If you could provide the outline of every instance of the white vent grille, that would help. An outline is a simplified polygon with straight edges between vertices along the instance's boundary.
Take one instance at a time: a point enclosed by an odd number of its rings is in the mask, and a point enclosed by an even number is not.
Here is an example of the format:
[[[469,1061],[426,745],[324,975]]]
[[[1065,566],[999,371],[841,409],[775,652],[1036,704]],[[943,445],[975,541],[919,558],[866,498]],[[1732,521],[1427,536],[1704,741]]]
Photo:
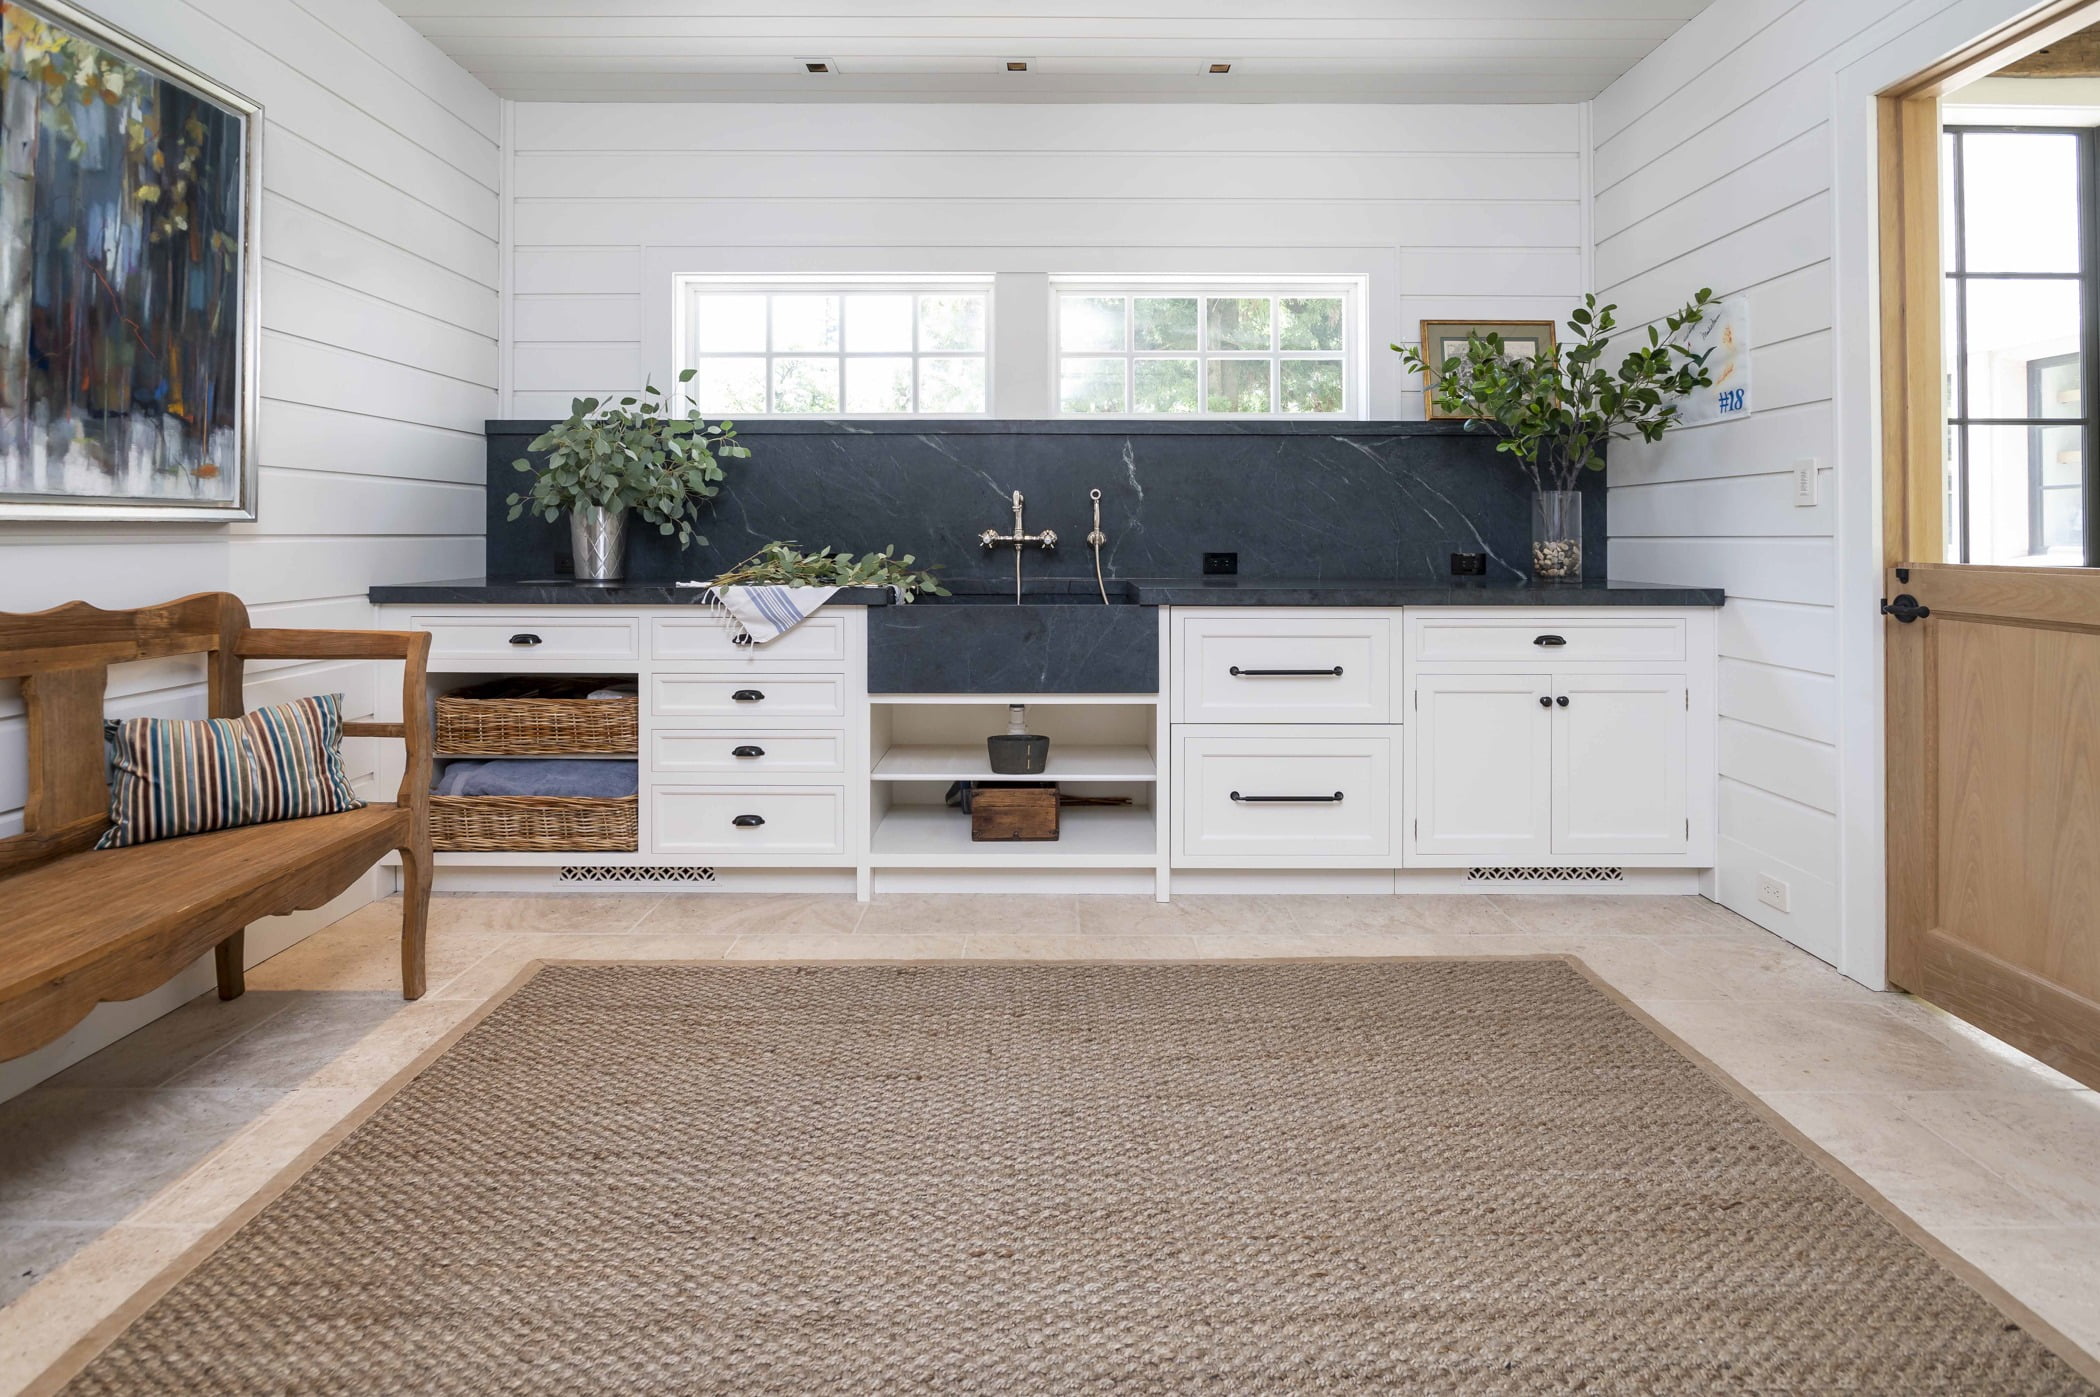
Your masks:
[[[1468,870],[1468,881],[1490,883],[1608,883],[1625,881],[1624,870],[1618,867],[1475,867]]]
[[[670,866],[595,866],[565,866],[560,869],[557,882],[568,884],[708,884],[716,881],[716,871],[710,867]]]

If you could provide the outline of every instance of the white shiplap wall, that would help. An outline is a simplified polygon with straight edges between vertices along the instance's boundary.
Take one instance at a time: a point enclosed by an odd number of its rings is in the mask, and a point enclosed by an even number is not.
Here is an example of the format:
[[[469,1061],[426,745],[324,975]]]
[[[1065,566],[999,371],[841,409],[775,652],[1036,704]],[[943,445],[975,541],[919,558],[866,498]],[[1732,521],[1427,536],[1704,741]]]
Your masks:
[[[28,612],[76,599],[121,608],[219,588],[242,595],[260,625],[361,627],[372,619],[364,594],[370,583],[478,575],[482,553],[483,423],[497,404],[500,140],[498,99],[375,0],[90,0],[99,15],[259,102],[265,107],[259,520],[238,526],[0,524],[0,610]],[[209,986],[206,964],[157,994],[104,1008],[51,1048],[0,1067],[0,1097],[12,1093]],[[170,662],[119,667],[112,675],[111,713],[202,714],[203,692],[195,666]],[[369,712],[377,685],[399,674],[367,665],[254,666],[250,704],[341,688],[353,713]],[[27,746],[17,691],[0,689],[0,835],[20,831]],[[287,918],[250,933],[251,962],[373,895],[375,878],[323,913]],[[372,754],[358,751],[352,761],[367,776]]]
[[[1584,108],[1570,105],[1352,106],[600,104],[521,103],[514,109],[511,415],[562,416],[574,394],[629,388],[670,368],[669,280],[678,273],[751,274],[989,273],[1025,278],[1062,274],[1347,274],[1367,277],[1371,415],[1421,415],[1385,344],[1416,339],[1424,316],[1558,317],[1581,288],[1585,257]],[[995,351],[1041,357],[1039,398],[998,403],[1002,415],[1041,415],[1048,401],[1047,322],[1020,327],[1007,315]],[[1017,281],[1001,312],[1042,299],[1040,283]]]
[[[1832,111],[1839,75],[1958,5],[1946,0],[1744,0],[1709,7],[1593,103],[1594,282],[1631,323],[1657,317],[1701,286],[1750,298],[1754,410],[1749,418],[1682,430],[1659,444],[1615,447],[1610,472],[1611,569],[1617,577],[1725,584],[1731,598],[1721,622],[1721,780],[1719,896],[1725,904],[1825,958],[1840,960],[1843,792],[1879,755],[1843,715],[1854,702],[1876,703],[1871,668],[1849,646],[1837,609],[1840,557],[1879,527],[1868,508],[1838,514],[1856,477],[1839,477],[1839,424],[1847,412],[1864,422],[1872,404],[1835,400],[1838,262],[1834,256],[1836,147],[1870,139],[1871,104]],[[1818,504],[1795,505],[1791,469],[1804,458],[1819,464]],[[1757,900],[1757,876],[1765,872],[1790,884],[1790,911],[1782,913]],[[1878,469],[1867,452],[1842,464],[1848,474]],[[1878,953],[1856,959],[1866,978],[1878,978]],[[1878,939],[1878,927],[1859,926],[1848,937]],[[1851,787],[1875,800],[1871,778]]]

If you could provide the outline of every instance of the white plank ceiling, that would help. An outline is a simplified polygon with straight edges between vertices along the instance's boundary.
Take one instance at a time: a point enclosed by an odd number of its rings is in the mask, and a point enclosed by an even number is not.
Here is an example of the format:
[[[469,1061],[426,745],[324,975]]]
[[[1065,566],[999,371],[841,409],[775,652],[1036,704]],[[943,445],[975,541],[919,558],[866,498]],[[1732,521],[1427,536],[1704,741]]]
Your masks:
[[[502,96],[521,100],[1190,102],[1560,102],[1591,98],[1705,6],[1708,0],[387,0],[403,17]]]

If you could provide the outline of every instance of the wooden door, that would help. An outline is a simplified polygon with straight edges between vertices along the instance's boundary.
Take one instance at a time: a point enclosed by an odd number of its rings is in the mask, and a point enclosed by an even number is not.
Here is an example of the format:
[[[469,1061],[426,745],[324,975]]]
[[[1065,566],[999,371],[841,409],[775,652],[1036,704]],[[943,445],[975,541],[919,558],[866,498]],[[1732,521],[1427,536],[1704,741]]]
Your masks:
[[[1414,851],[1431,855],[1464,855],[1521,861],[1550,855],[1551,679],[1543,674],[1418,676],[1412,720],[1415,805]]]
[[[1687,684],[1681,676],[1584,674],[1564,676],[1555,683],[1552,748],[1552,849],[1557,856],[1683,854],[1689,847]]]
[[[1887,578],[1894,613],[1887,622],[1890,980],[2090,1084],[2100,1085],[2100,571],[1908,563]]]

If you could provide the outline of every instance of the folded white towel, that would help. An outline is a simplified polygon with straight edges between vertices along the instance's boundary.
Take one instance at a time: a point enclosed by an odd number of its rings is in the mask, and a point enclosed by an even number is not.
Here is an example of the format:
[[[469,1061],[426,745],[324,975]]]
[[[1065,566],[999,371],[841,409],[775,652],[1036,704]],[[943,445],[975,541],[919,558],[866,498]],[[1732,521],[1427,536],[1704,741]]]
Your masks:
[[[732,632],[762,646],[794,627],[831,598],[840,588],[829,586],[792,587],[778,585],[738,586],[710,588],[708,598],[710,603],[722,607]]]

